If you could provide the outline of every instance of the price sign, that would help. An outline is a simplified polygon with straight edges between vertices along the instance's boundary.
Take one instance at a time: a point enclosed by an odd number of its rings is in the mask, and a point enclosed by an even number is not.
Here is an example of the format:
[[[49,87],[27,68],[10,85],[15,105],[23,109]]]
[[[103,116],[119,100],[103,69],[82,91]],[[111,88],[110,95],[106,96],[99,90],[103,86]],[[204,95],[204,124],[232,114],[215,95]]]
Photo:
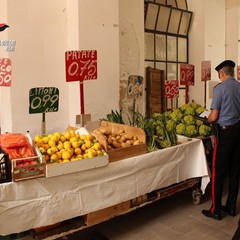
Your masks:
[[[59,92],[58,88],[52,87],[41,87],[37,88],[34,88],[30,89],[29,94],[29,113],[39,113],[54,112],[58,111],[59,99]]]
[[[201,74],[202,78],[201,76],[201,81],[207,81],[211,80],[211,61],[203,61],[201,64],[201,72],[202,70]]]
[[[65,53],[66,69],[66,81],[68,82],[75,81],[92,80],[97,79],[97,51],[95,50],[83,50],[81,51],[68,51]]]
[[[166,80],[165,83],[165,92],[166,98],[175,98],[179,96],[179,89],[178,80]]]
[[[190,85],[194,85],[194,65],[188,64],[180,64],[180,83],[181,85],[185,85],[189,86]]]
[[[11,60],[7,58],[0,58],[0,86],[11,86],[12,74],[12,69]]]

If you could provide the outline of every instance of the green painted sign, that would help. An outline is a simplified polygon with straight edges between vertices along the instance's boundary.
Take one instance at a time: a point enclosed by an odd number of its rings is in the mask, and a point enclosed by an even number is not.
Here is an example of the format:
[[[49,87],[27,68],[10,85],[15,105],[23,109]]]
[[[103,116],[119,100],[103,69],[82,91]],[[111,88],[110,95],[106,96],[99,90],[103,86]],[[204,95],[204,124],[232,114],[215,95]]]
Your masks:
[[[59,98],[59,92],[58,88],[52,87],[37,87],[39,88],[34,88],[30,89],[29,94],[29,112],[30,114],[35,113],[58,112]]]

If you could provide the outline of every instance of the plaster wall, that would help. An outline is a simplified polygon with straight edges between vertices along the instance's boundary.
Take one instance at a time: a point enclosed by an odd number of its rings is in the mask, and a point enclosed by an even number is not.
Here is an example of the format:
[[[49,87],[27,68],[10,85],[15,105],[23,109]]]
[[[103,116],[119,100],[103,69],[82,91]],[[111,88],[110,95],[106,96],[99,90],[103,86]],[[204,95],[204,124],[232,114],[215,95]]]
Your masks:
[[[190,88],[190,101],[193,100],[203,105],[205,102],[208,109],[212,101],[209,97],[209,93],[212,89],[209,85],[208,81],[205,88],[204,82],[201,82],[201,61],[211,61],[211,83],[213,80],[214,83],[219,81],[217,75],[216,71],[214,69],[216,65],[220,62],[225,59],[226,46],[225,45],[225,0],[204,0],[200,1],[196,0],[192,0],[188,2],[189,10],[193,12],[193,18],[189,36],[189,63],[194,64],[195,66],[195,86]],[[206,87],[206,97],[204,100],[204,93]]]

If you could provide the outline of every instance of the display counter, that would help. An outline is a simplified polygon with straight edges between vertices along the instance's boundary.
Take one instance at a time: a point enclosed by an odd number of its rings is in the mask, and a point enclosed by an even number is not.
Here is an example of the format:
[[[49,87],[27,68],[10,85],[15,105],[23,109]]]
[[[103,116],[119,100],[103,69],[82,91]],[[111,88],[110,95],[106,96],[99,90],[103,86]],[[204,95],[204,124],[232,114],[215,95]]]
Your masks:
[[[39,178],[15,183],[15,182],[0,184],[0,235],[4,236],[9,234],[22,232],[34,228],[52,224],[86,214],[132,199],[155,190],[160,189],[185,180],[197,177],[201,178],[201,189],[203,193],[210,180],[208,166],[206,159],[205,150],[201,139],[192,139],[190,142],[183,138],[183,143],[176,146],[113,162],[106,166],[98,168],[50,178]]]

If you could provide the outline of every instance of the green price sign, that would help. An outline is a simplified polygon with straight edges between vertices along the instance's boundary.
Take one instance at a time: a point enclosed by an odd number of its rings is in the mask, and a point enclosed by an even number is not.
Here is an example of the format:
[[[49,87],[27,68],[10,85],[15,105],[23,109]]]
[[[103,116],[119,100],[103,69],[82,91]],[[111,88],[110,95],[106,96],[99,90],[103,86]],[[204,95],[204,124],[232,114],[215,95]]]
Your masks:
[[[29,94],[29,113],[39,113],[54,112],[58,111],[59,99],[59,92],[58,88],[52,87],[40,87],[38,88],[34,88],[30,89]]]

